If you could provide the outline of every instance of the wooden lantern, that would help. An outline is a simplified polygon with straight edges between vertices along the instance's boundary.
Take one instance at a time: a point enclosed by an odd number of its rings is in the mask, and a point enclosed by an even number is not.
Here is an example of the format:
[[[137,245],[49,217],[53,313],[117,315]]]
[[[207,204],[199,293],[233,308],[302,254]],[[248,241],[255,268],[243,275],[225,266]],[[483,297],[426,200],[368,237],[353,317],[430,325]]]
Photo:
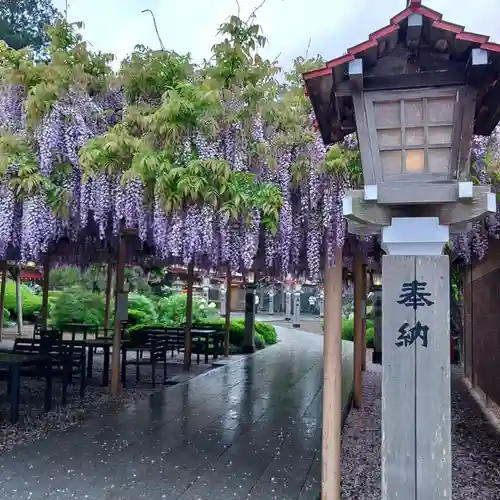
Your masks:
[[[416,217],[439,217],[441,224],[450,226],[451,231],[462,231],[467,223],[497,209],[495,199],[487,186],[473,186],[470,177],[470,147],[473,134],[490,135],[500,118],[500,45],[489,42],[489,37],[466,32],[464,27],[443,21],[441,14],[422,5],[420,0],[409,0],[406,9],[392,18],[389,25],[371,34],[368,40],[348,50],[345,55],[328,62],[325,67],[305,73],[306,92],[314,108],[318,127],[326,144],[341,141],[348,133],[357,132],[359,141],[365,185],[363,190],[348,193],[344,209],[350,231],[359,234],[378,232],[403,213]]]

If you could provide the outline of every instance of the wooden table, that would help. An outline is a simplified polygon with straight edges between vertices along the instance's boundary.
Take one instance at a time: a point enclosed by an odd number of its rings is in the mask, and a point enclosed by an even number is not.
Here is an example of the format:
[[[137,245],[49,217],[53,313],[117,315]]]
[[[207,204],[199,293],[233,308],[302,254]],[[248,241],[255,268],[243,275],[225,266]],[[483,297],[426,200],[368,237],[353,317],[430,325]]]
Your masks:
[[[11,406],[10,417],[10,421],[15,424],[18,420],[19,416],[20,384],[21,370],[23,368],[43,365],[46,379],[45,402],[45,411],[50,411],[52,402],[52,381],[51,360],[50,356],[22,354],[2,351],[0,354],[0,368],[9,369],[9,382]]]
[[[213,358],[217,360],[218,354],[218,344],[221,336],[223,336],[223,333],[215,329],[191,328],[191,337],[201,339],[199,338],[204,338],[204,349],[205,363],[208,364],[209,352],[209,342],[212,337],[213,341]],[[197,362],[199,365],[200,359],[200,353],[197,349]]]
[[[98,328],[95,324],[75,323],[66,323],[61,326],[63,333],[67,332],[72,334],[72,340],[76,340],[75,339],[76,334],[81,333],[83,336],[83,340],[87,340],[88,333],[93,333],[97,334]]]

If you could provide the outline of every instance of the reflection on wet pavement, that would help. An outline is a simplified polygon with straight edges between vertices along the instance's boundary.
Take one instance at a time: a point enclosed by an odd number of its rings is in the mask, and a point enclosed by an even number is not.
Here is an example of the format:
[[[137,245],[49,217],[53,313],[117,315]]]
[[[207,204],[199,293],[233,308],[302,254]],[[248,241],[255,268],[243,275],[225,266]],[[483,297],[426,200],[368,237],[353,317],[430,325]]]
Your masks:
[[[119,500],[145,499],[156,500],[293,499],[308,500],[316,498],[319,490],[318,451],[321,443],[322,365],[322,337],[313,334],[280,329],[281,343],[243,360],[212,371],[185,384],[169,387],[153,395],[150,400],[119,412],[95,416],[76,427],[5,454],[0,459],[0,499],[5,500],[55,500],[66,499]]]

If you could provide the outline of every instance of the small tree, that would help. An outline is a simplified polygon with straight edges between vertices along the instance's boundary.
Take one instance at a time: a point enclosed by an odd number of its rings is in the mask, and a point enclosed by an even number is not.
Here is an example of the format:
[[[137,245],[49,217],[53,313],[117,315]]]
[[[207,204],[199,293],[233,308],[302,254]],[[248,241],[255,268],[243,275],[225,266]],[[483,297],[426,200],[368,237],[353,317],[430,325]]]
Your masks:
[[[57,16],[57,11],[54,7],[51,0],[3,0],[0,3],[0,39],[5,41],[11,48],[18,49],[29,46],[38,51],[44,47],[48,41],[48,37],[45,29],[46,25],[53,24]]]

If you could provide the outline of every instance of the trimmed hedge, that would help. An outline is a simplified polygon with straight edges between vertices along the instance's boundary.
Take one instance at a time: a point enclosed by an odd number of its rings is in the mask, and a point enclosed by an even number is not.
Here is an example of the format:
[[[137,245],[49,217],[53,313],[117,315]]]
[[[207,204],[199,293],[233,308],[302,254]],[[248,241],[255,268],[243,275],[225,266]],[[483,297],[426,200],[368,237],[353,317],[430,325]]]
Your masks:
[[[33,293],[27,286],[21,284],[22,311],[23,313],[23,319],[27,321],[35,321],[36,316],[40,314],[42,309],[42,297]],[[16,285],[15,281],[7,280],[5,294],[5,302],[4,306],[9,312],[11,318],[17,318],[16,289]]]
[[[276,330],[273,326],[268,323],[262,322],[255,322],[255,330],[263,339],[266,345],[273,345],[277,343],[277,334]]]
[[[277,335],[274,327],[266,323],[255,322],[254,342],[257,349],[262,349],[267,345],[271,345],[277,343]],[[236,319],[231,321],[230,332],[230,344],[234,347],[233,352],[243,345],[244,337],[244,319]],[[131,339],[135,332],[145,328],[164,328],[172,325],[166,325],[162,323],[155,323],[145,322],[129,327],[127,331]],[[193,323],[193,327],[205,327],[209,326],[220,329],[225,328],[225,320],[221,318],[214,320],[209,320],[202,322]],[[129,315],[130,318],[130,310]]]
[[[342,339],[349,341],[354,341],[354,319],[342,319]],[[367,318],[366,323],[366,345],[369,349],[374,347],[374,333],[373,320]],[[322,321],[322,329],[324,329],[324,321]]]

